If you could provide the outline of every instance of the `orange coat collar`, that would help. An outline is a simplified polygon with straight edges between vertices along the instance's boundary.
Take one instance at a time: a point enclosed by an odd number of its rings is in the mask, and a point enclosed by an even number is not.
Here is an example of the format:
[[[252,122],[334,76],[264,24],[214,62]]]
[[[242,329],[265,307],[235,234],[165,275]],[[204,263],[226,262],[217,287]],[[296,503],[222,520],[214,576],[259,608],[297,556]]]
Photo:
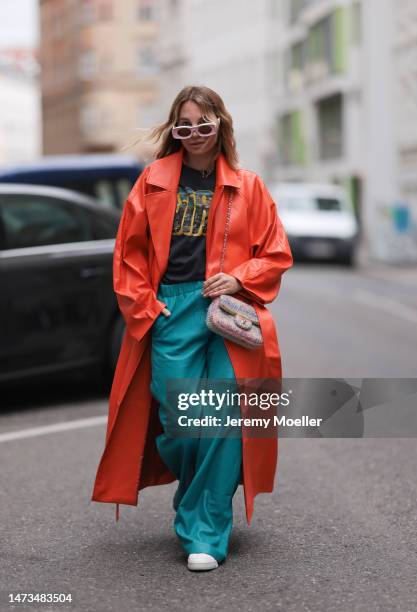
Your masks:
[[[184,147],[178,151],[156,160],[150,164],[150,170],[146,179],[146,182],[171,191],[177,190],[179,182],[184,153]],[[228,163],[223,153],[221,151],[217,157],[216,168],[216,183],[215,188],[222,185],[229,185],[235,187],[240,187],[241,181],[237,171],[232,168]]]

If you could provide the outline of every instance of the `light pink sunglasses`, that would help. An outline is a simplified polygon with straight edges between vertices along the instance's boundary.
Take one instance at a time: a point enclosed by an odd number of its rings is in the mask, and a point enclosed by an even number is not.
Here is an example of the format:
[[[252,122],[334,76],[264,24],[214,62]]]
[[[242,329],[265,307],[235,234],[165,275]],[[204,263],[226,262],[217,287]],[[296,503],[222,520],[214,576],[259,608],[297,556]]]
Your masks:
[[[172,126],[172,134],[173,138],[178,139],[189,139],[195,131],[199,136],[206,137],[210,136],[216,133],[218,126],[220,122],[219,116],[216,121],[199,124],[195,126],[184,125],[180,126]]]

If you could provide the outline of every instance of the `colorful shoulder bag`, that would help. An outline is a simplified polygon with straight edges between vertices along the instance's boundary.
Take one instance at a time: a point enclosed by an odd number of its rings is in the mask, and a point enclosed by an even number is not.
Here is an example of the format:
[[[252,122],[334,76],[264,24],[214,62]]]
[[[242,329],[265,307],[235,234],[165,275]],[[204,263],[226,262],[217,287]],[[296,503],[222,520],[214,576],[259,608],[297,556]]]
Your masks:
[[[206,322],[209,329],[214,332],[240,345],[250,349],[256,349],[263,345],[263,338],[257,313],[254,307],[231,295],[227,294],[223,294],[214,298],[209,306],[207,311]],[[223,267],[226,245],[229,231],[231,211],[232,193],[230,193],[228,202],[227,215],[223,245],[220,264],[220,272],[223,272]]]

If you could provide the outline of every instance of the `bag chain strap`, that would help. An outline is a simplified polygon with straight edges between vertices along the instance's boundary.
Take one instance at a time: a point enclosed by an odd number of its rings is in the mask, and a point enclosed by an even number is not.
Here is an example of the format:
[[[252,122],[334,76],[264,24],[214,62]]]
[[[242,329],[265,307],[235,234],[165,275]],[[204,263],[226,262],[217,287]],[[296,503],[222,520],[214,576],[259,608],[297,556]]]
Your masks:
[[[222,273],[225,254],[226,244],[228,236],[230,223],[231,211],[231,205],[233,192],[231,191],[229,196],[228,203],[226,222],[225,228],[224,239],[221,256],[220,267],[220,273],[221,271]]]

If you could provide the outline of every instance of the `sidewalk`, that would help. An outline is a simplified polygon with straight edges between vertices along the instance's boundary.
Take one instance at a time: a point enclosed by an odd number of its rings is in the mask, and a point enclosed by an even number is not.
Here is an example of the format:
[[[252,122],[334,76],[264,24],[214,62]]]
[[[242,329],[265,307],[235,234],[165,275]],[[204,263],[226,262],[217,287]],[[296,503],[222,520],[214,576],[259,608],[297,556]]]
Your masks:
[[[367,250],[363,246],[359,246],[357,254],[357,270],[362,274],[376,278],[385,279],[411,285],[417,288],[417,263],[405,263],[401,264],[397,263],[389,263],[370,258]]]

